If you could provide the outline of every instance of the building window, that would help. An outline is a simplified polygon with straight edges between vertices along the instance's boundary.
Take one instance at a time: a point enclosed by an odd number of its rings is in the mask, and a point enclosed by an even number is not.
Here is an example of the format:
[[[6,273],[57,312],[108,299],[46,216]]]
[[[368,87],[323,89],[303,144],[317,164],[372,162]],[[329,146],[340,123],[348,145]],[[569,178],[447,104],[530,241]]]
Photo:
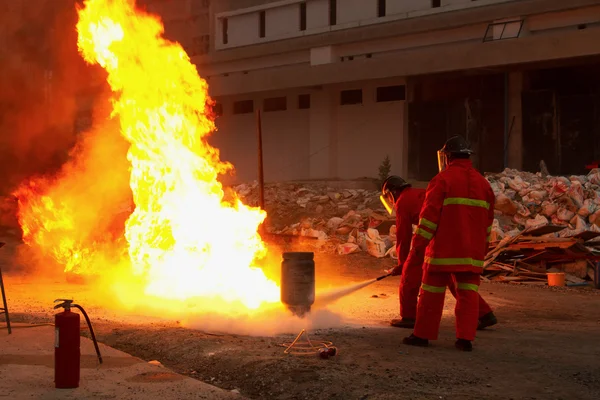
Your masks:
[[[437,8],[441,7],[441,0],[432,0],[431,3],[432,8]]]
[[[310,109],[310,105],[311,99],[310,94],[302,94],[298,96],[298,109]]]
[[[306,3],[301,3],[299,4],[300,10],[300,31],[305,31],[307,26],[307,12]]]
[[[337,1],[335,0],[329,0],[329,24],[332,26],[336,25],[337,21]]]
[[[228,44],[228,20],[227,18],[223,18],[222,21],[222,40],[223,44]]]
[[[287,109],[287,98],[285,97],[277,97],[275,98],[268,98],[264,100],[263,108],[265,112],[284,111]]]
[[[233,114],[243,114],[252,113],[254,110],[254,105],[253,100],[243,100],[245,101],[240,101],[234,102],[233,107]]]
[[[386,14],[386,1],[388,0],[378,0],[378,17],[384,17]]]
[[[356,89],[354,90],[347,90],[341,91],[340,96],[340,104],[343,105],[349,105],[362,104],[362,89]]]
[[[260,38],[264,38],[266,33],[266,12],[264,11],[260,11],[259,16],[259,36]]]
[[[406,99],[405,86],[403,85],[399,85],[395,86],[378,87],[376,91],[376,102],[383,102],[402,101]]]

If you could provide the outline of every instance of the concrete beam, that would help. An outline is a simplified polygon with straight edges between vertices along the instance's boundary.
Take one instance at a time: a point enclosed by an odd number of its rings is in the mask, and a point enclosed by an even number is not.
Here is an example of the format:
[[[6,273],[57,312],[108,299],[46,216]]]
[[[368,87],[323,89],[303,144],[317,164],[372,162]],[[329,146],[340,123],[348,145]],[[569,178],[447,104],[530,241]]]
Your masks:
[[[272,90],[280,90],[292,87],[305,87],[326,84],[403,76],[415,76],[461,70],[496,67],[595,55],[600,54],[600,28],[589,28],[585,30],[562,31],[494,42],[473,42],[430,47],[425,49],[405,51],[399,54],[312,67],[307,65],[286,67],[275,69],[254,71],[245,75],[237,75],[226,77],[212,77],[209,82],[212,96],[221,96]]]
[[[472,8],[451,12],[446,12],[385,23],[381,23],[344,30],[330,32],[325,34],[318,34],[279,41],[214,52],[207,56],[196,57],[192,60],[198,64],[224,62],[248,58],[253,58],[322,46],[342,44],[346,43],[426,32],[435,30],[455,28],[507,18],[567,10],[599,4],[597,0],[526,0],[512,2]]]

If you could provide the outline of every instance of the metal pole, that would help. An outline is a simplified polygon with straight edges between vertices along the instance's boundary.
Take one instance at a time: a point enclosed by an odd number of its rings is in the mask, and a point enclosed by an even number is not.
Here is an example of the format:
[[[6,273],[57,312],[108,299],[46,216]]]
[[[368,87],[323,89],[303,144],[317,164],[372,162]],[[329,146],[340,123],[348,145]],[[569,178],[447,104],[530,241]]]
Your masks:
[[[257,110],[257,126],[258,148],[258,172],[259,194],[259,205],[261,209],[265,210],[264,197],[264,184],[263,161],[262,134],[261,114],[260,110]]]
[[[504,168],[508,168],[508,159],[509,137],[509,73],[505,71],[504,76],[504,149],[503,160]]]
[[[3,308],[0,308],[0,311],[4,312],[5,315],[8,332],[8,334],[11,334],[12,332],[8,307],[5,290],[3,280],[1,268],[0,266],[0,291],[3,301]],[[6,243],[0,242],[0,248],[4,246],[5,244]]]

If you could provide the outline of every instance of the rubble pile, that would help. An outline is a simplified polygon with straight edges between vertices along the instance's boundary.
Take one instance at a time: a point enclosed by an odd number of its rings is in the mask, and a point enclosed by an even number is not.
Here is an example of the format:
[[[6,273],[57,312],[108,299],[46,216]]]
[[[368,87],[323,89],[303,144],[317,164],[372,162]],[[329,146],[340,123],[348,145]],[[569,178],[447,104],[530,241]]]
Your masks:
[[[487,174],[487,178],[491,185],[496,197],[495,212],[496,216],[492,232],[492,246],[485,263],[483,278],[514,283],[532,283],[547,284],[547,272],[565,272],[568,285],[586,284],[586,280],[594,280],[596,266],[600,257],[600,169],[594,169],[587,175],[564,177],[529,173],[508,169],[499,174]]]
[[[514,237],[507,236],[498,243],[493,243],[484,263],[483,279],[514,283],[533,283],[546,284],[547,278],[547,273],[565,272],[567,286],[587,285],[586,280],[594,281],[595,275],[598,269],[597,265],[600,260],[600,232],[585,231],[568,237],[556,237],[571,229],[562,226],[546,225],[539,228],[528,228]]]
[[[324,184],[277,183],[265,185],[265,207],[269,216],[268,232],[273,235],[301,237],[315,239],[315,244],[320,250],[347,254],[364,251],[376,257],[395,256],[395,218],[388,215],[379,200],[380,192],[375,190],[355,189],[336,190]],[[257,205],[259,196],[258,183],[243,184],[232,188],[247,204]]]
[[[600,169],[594,169],[588,175],[564,177],[543,176],[539,173],[535,174],[508,169],[499,174],[490,174],[486,176],[492,187],[496,196],[496,203],[495,208],[497,220],[493,227],[494,237],[501,240],[505,235],[514,236],[524,229],[536,228],[549,225],[561,226],[566,228],[557,232],[557,236],[562,237],[574,236],[582,232],[589,231],[600,232]]]
[[[379,200],[380,192],[375,190],[353,189],[336,190],[321,183],[276,183],[265,185],[264,199],[267,212],[272,216],[284,216],[296,210],[325,217],[342,216],[351,210],[360,211],[367,209],[372,209],[379,212],[385,211]],[[243,184],[233,187],[234,191],[248,204],[257,206],[259,202],[259,191],[258,184],[255,180],[252,184]]]
[[[600,169],[592,170],[587,176],[554,177],[508,169],[501,173],[485,175],[496,195],[495,218],[491,235],[490,252],[485,262],[483,279],[515,283],[547,283],[546,272],[567,271],[568,283],[574,285],[593,278],[596,264],[600,258]],[[397,257],[395,249],[395,218],[388,215],[379,200],[380,192],[358,189],[335,190],[319,183],[280,183],[267,185],[265,189],[265,207],[269,215],[267,230],[272,236],[310,240],[318,251],[346,254],[365,252],[375,257]],[[258,205],[258,183],[238,185],[233,189],[247,204]]]

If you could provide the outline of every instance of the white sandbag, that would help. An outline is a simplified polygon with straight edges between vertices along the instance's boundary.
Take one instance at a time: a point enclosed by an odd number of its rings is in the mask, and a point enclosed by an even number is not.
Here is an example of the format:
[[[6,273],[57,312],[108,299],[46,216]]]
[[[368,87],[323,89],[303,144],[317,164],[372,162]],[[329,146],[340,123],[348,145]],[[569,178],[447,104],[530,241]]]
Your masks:
[[[337,247],[337,253],[340,255],[346,255],[354,253],[360,252],[360,247],[355,243],[344,243],[346,244],[342,244]]]
[[[596,169],[591,170],[588,175],[587,178],[589,182],[595,185],[600,185],[600,169],[596,168]]]
[[[557,212],[556,215],[559,220],[564,221],[569,221],[574,217],[575,213],[563,207],[560,207]]]
[[[596,211],[596,206],[593,201],[592,199],[586,199],[584,202],[583,206],[579,209],[577,214],[585,218],[592,214]]]
[[[337,230],[340,225],[344,222],[344,218],[334,217],[332,218],[330,218],[327,223],[327,228],[333,231]]]
[[[523,181],[523,179],[519,176],[515,176],[513,179],[509,180],[508,185],[510,188],[517,192],[518,192],[525,188],[529,186],[529,184],[528,183]]]
[[[381,240],[380,234],[379,234],[378,230],[373,228],[369,228],[367,231],[367,235],[369,239],[374,240]]]
[[[520,203],[516,203],[517,207],[517,214],[523,217],[527,217],[531,216],[531,213],[529,209],[522,204]]]
[[[496,198],[495,205],[495,209],[500,211],[505,214],[511,216],[516,214],[518,209],[516,204],[504,194],[500,193]]]
[[[387,251],[385,242],[381,240],[373,240],[368,237],[367,236],[366,241],[367,252],[371,255],[378,258],[382,258],[385,257]]]
[[[590,215],[588,219],[590,223],[600,227],[600,210],[598,210],[591,215]]]
[[[535,218],[527,220],[524,226],[528,229],[533,229],[548,225],[549,223],[548,219],[539,213]]]
[[[572,184],[567,193],[568,195],[573,201],[577,208],[581,208],[583,205],[584,199],[584,195],[583,188],[581,184],[582,183],[575,181],[577,182],[572,182]]]
[[[558,205],[549,201],[545,201],[541,204],[542,208],[541,212],[544,216],[549,217],[553,215],[558,211],[559,207]]]

